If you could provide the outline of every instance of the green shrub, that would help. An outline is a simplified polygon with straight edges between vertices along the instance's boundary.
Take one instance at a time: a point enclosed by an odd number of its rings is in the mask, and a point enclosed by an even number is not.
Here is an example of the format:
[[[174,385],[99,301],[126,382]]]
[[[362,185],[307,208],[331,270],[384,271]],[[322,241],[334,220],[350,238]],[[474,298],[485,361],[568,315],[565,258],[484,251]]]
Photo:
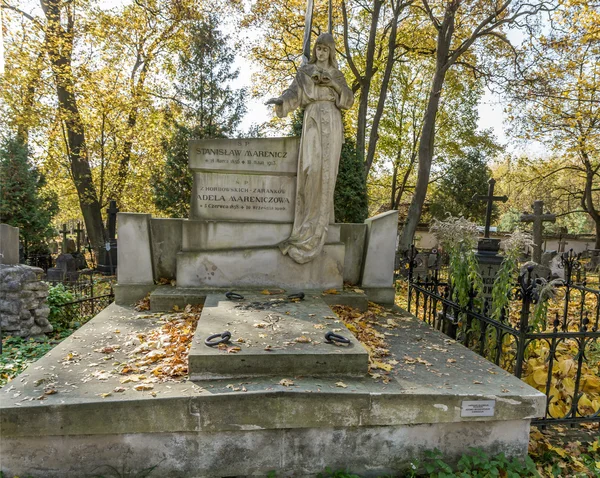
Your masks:
[[[76,318],[76,309],[71,305],[64,305],[75,300],[73,293],[66,288],[62,283],[49,287],[48,304],[50,309],[50,313],[48,319],[56,331],[71,327],[72,323]]]

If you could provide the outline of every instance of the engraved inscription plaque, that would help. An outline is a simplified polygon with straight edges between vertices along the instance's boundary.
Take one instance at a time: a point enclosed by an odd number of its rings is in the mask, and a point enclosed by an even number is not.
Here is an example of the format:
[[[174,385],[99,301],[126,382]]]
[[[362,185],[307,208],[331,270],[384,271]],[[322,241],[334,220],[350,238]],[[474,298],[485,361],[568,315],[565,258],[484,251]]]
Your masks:
[[[209,220],[253,221],[291,223],[294,219],[299,138],[288,138],[227,139],[192,140],[189,146],[189,164],[194,176],[190,215],[190,219]]]

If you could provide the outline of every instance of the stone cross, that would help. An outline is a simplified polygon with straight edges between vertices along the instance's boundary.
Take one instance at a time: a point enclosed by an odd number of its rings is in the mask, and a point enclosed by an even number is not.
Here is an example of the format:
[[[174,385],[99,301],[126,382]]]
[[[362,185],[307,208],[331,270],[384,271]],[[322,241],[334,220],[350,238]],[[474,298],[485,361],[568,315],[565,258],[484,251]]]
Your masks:
[[[109,204],[109,208],[107,209],[108,217],[108,232],[110,240],[114,240],[116,235],[116,220],[117,214],[119,210],[116,206],[116,200],[111,200]]]
[[[73,230],[76,234],[76,242],[77,252],[80,253],[81,251],[81,241],[82,237],[81,235],[85,230],[81,227],[81,223],[82,222],[78,221],[77,226],[78,227]]]
[[[484,237],[489,238],[490,229],[492,212],[493,202],[498,201],[505,202],[509,199],[506,195],[502,196],[494,196],[494,188],[496,182],[494,178],[490,178],[489,182],[488,192],[487,196],[474,194],[472,198],[473,201],[487,201],[487,203],[485,229]]]
[[[565,246],[569,243],[564,236],[564,232],[561,232],[559,239],[558,248],[558,252],[560,253],[565,252]]]
[[[535,200],[532,206],[533,210],[533,214],[527,214],[525,213],[520,216],[520,222],[533,222],[533,236],[534,246],[532,256],[532,261],[539,264],[541,263],[543,236],[543,222],[555,222],[556,216],[550,213],[544,214],[543,211],[543,201],[539,200]]]
[[[61,233],[63,237],[62,240],[62,253],[67,253],[67,236],[68,232],[67,228],[67,224],[63,224]]]

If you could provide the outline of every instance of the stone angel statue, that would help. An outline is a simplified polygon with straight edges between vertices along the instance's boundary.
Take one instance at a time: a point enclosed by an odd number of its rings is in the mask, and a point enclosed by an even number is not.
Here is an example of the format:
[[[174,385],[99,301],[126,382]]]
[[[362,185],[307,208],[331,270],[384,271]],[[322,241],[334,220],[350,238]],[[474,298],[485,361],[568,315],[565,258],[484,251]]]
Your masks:
[[[291,236],[279,245],[283,255],[288,254],[292,259],[301,264],[309,262],[319,255],[324,245],[329,224],[334,222],[333,204],[334,192],[343,140],[343,127],[341,109],[351,108],[354,99],[352,90],[348,86],[344,76],[338,68],[334,39],[330,33],[322,33],[316,40],[310,61],[299,69],[293,82],[279,97],[268,100],[266,104],[274,104],[277,115],[282,118],[298,107],[305,108],[298,163],[297,186],[294,224]]]

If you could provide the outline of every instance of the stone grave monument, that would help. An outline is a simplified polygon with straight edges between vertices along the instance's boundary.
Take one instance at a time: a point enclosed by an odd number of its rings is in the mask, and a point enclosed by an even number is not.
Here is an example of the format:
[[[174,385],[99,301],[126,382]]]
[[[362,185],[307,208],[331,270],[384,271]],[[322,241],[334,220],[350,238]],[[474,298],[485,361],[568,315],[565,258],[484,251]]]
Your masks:
[[[549,265],[551,258],[547,261],[543,261],[543,222],[555,222],[556,218],[555,214],[543,213],[543,208],[544,202],[540,200],[535,200],[532,206],[533,214],[523,213],[520,217],[520,222],[533,223],[533,240],[534,244],[532,249],[531,262],[535,264],[532,273],[532,277],[539,278],[548,279],[552,273]],[[527,263],[522,268],[522,273],[527,267],[531,263]]]
[[[383,373],[367,376],[369,358],[366,350],[327,305],[356,299],[366,307],[364,292],[342,290],[344,281],[356,280],[372,301],[394,303],[393,275],[398,211],[389,211],[357,225],[333,223],[333,192],[341,142],[341,108],[352,102],[336,62],[332,35],[319,36],[311,56],[288,89],[272,102],[281,114],[300,106],[306,107],[303,137],[191,141],[189,163],[195,178],[189,219],[154,219],[148,214],[119,213],[116,301],[42,359],[27,380],[14,380],[15,387],[0,403],[3,453],[2,472],[11,476],[35,470],[47,477],[92,476],[108,465],[140,474],[151,465],[159,476],[243,476],[277,473],[312,476],[329,466],[367,475],[394,475],[433,448],[442,447],[444,458],[456,462],[465,449],[476,446],[491,454],[526,455],[530,420],[545,411],[545,396],[456,343],[407,315],[387,316],[389,351],[396,365],[371,363]],[[196,303],[204,304],[189,351],[187,371],[192,380],[152,381],[114,366],[125,363],[148,344],[139,343],[165,324],[163,319],[125,306],[149,293],[153,311]],[[52,382],[53,393],[36,388]],[[305,38],[310,39],[311,21],[307,21]],[[23,400],[44,393],[44,400]],[[164,351],[152,349],[154,359]],[[306,19],[313,14],[310,0]],[[174,283],[157,287],[155,281]],[[143,377],[155,374],[149,367]]]
[[[487,196],[477,195],[472,196],[474,201],[485,201],[487,202],[484,238],[479,238],[476,255],[480,272],[483,282],[483,287],[482,298],[490,305],[492,298],[492,290],[495,279],[503,260],[502,256],[498,254],[500,247],[500,239],[490,238],[491,216],[492,216],[493,202],[499,201],[504,202],[508,201],[508,196],[494,196],[494,190],[496,182],[494,178],[490,178]]]
[[[10,265],[19,263],[19,229],[7,224],[0,224],[0,264]]]

